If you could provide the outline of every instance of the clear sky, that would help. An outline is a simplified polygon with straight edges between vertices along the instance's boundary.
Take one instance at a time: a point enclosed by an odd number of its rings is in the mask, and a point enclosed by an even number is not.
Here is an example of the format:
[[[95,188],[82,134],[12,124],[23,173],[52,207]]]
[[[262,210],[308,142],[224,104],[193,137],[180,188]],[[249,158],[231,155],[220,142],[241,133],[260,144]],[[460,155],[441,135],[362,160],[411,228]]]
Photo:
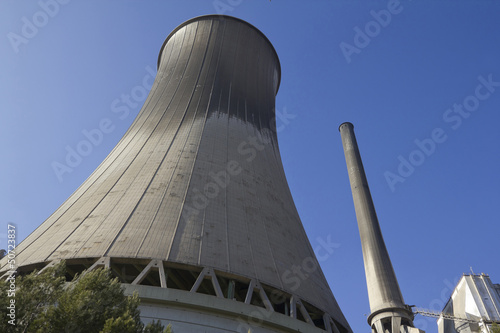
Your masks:
[[[496,1],[302,1],[282,0],[128,1],[60,0],[55,7],[52,0],[25,1],[4,0],[0,2],[0,96],[1,188],[0,248],[5,245],[8,222],[17,225],[19,241],[33,231],[85,180],[113,148],[130,125],[142,105],[139,87],[154,74],[159,50],[166,36],[183,21],[204,14],[224,13],[246,20],[264,33],[277,50],[283,74],[275,108],[288,116],[280,120],[279,142],[287,178],[300,215],[313,247],[328,239],[335,244],[334,251],[320,262],[336,298],[354,332],[369,332],[365,316],[369,311],[360,241],[338,126],[347,120],[353,123],[385,240],[406,303],[440,311],[460,276],[471,271],[488,273],[495,284],[500,282],[499,248],[500,164],[500,3]],[[72,172],[57,176],[53,169],[53,162],[65,163],[67,149],[75,149],[85,137],[84,132],[97,128],[103,119],[110,119],[113,130],[72,168]],[[136,98],[127,116],[112,112],[112,102],[135,90]],[[416,325],[428,332],[438,332],[434,319],[416,316]]]

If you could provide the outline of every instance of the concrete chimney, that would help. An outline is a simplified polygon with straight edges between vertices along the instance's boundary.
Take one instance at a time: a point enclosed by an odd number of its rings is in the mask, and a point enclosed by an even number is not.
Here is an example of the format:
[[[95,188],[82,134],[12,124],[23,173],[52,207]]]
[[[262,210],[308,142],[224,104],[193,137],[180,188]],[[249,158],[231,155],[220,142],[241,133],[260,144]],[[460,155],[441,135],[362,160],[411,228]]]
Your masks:
[[[353,128],[353,124],[346,122],[339,126],[349,176],[362,247],[367,285],[371,313],[368,318],[368,323],[372,328],[372,332],[381,333],[387,332],[396,333],[413,331],[413,314],[409,306],[405,304],[384,241],[370,192]]]

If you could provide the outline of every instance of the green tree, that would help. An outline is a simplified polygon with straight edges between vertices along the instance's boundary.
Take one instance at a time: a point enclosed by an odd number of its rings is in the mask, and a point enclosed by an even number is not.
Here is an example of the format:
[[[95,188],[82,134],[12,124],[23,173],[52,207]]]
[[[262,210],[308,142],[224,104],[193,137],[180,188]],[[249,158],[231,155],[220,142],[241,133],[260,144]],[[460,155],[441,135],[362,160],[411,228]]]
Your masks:
[[[10,282],[5,280],[0,281],[0,315],[4,318],[8,318],[9,311],[8,307],[12,299],[15,299],[16,317],[16,325],[9,324],[7,320],[0,320],[0,332],[26,332],[117,333],[167,333],[170,328],[164,328],[160,321],[151,323],[146,326],[140,321],[140,312],[138,308],[140,301],[137,294],[131,297],[125,296],[118,280],[112,277],[109,269],[98,269],[74,278],[71,284],[65,283],[65,263],[61,263],[45,270],[41,273],[34,272],[24,277],[16,277],[15,282],[16,288],[15,297],[9,297],[8,292],[11,287]]]
[[[45,310],[49,306],[55,303],[62,294],[64,290],[65,279],[64,274],[65,268],[63,263],[45,270],[42,274],[37,276],[35,272],[24,277],[17,277],[10,279],[0,281],[0,303],[1,307],[0,312],[3,319],[8,317],[10,310],[5,308],[13,303],[15,306],[15,326],[11,324],[6,320],[0,320],[0,332],[28,332],[33,323]]]
[[[170,323],[165,329],[164,327],[161,323],[161,321],[157,320],[159,321],[154,321],[146,326],[144,332],[145,333],[173,333]]]
[[[492,333],[500,333],[500,325],[496,324],[498,323],[493,323],[490,330],[491,332]]]

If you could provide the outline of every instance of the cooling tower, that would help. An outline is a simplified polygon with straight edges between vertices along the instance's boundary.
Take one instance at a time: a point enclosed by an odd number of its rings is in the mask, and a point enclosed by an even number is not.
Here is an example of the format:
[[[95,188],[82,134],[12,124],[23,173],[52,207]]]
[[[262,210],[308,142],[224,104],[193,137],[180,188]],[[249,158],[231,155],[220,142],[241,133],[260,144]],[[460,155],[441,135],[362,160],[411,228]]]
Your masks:
[[[280,64],[273,46],[259,30],[242,20],[226,16],[212,15],[192,19],[180,25],[166,39],[159,54],[158,71],[154,84],[139,114],[118,144],[90,176],[57,210],[17,247],[18,272],[25,273],[65,260],[70,275],[102,266],[108,267],[122,281],[127,293],[138,292],[141,298],[141,317],[146,321],[161,319],[164,324],[171,323],[175,332],[298,332],[351,332],[322,272],[296,210],[283,170],[276,133],[275,98],[280,82]],[[5,259],[0,262],[2,272],[8,270]]]

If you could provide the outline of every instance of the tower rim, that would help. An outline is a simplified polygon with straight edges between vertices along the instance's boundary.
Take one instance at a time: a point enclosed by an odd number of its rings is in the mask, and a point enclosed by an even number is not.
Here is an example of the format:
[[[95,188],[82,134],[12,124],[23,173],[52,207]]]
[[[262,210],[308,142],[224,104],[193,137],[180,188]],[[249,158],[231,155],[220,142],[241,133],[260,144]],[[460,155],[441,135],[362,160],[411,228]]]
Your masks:
[[[341,127],[344,125],[351,126],[349,127],[354,128],[354,126],[351,122],[347,121],[342,123],[341,123],[338,128],[339,132],[341,131]]]
[[[184,22],[179,25],[167,36],[162,45],[159,52],[157,64],[157,69],[159,69],[162,55],[164,49],[167,43],[174,34],[182,28],[187,25],[198,20],[203,19],[217,18],[230,19],[243,23],[250,27],[259,33],[267,42],[271,48],[276,58],[277,62],[278,76],[278,80],[275,95],[279,90],[281,79],[281,66],[279,58],[275,48],[265,34],[253,25],[242,19],[233,16],[216,14],[209,14],[207,15],[202,15],[194,17]]]

